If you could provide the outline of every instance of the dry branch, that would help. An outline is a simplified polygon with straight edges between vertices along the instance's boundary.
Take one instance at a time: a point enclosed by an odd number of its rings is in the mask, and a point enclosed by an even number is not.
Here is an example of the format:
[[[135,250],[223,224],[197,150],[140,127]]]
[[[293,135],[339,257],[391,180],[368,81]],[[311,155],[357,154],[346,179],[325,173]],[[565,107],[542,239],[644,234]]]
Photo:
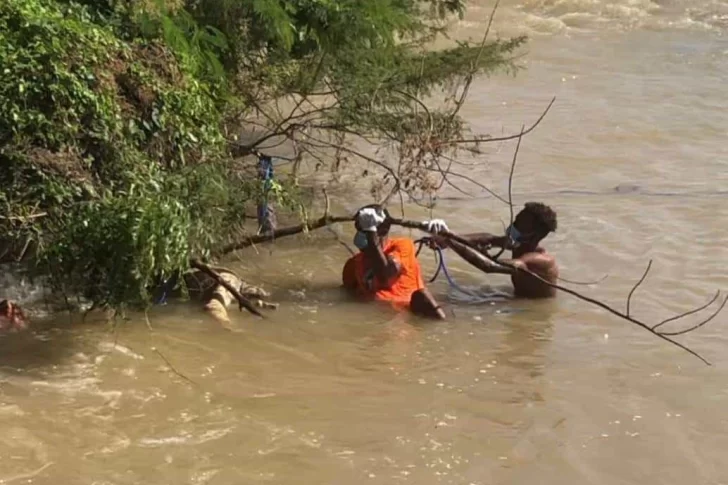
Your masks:
[[[495,4],[491,12],[476,58],[472,65],[469,73],[467,74],[465,83],[460,97],[456,104],[454,109],[450,117],[450,123],[455,118],[467,99],[468,93],[476,72],[477,72],[479,63],[485,48],[487,40],[494,18],[499,6],[500,0],[496,0]]]
[[[550,110],[556,99],[554,96],[546,108],[535,122],[528,128],[518,134],[510,135],[499,137],[492,137],[488,136],[448,141],[442,142],[441,145],[456,144],[470,144],[489,143],[513,140],[520,138],[532,132],[542,121]]]
[[[298,234],[306,231],[318,229],[334,223],[353,221],[352,216],[341,217],[324,216],[314,221],[284,228],[277,229],[269,233],[251,236],[239,241],[226,245],[215,252],[217,256],[223,255],[261,243],[273,241],[279,238]]]
[[[721,305],[712,315],[702,322],[687,329],[673,332],[667,332],[657,331],[656,328],[667,322],[661,322],[657,325],[651,326],[646,323],[618,310],[607,304],[582,294],[574,290],[555,283],[550,282],[535,273],[507,262],[498,260],[486,253],[481,252],[476,246],[466,239],[448,231],[444,231],[438,234],[466,246],[492,263],[495,267],[506,268],[513,272],[519,271],[528,274],[542,283],[550,287],[569,294],[581,300],[595,305],[620,318],[638,326],[658,337],[680,348],[698,358],[707,365],[712,365],[699,354],[683,344],[672,339],[670,337],[690,332],[705,325],[719,314],[728,302],[728,297],[724,299]],[[421,222],[402,220],[394,220],[393,224],[415,229],[427,230],[426,226]],[[709,304],[689,311],[668,320],[673,321],[678,320],[707,308]],[[639,284],[632,289],[634,290]],[[711,302],[715,301],[716,297]]]

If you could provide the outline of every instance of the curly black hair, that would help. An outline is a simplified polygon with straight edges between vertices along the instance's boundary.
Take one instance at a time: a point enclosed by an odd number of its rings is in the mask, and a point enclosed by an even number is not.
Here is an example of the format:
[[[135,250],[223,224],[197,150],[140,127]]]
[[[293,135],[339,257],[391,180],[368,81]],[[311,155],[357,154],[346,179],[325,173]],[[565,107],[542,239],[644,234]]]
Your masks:
[[[557,227],[557,216],[555,211],[551,207],[539,202],[529,202],[526,203],[522,212],[528,213],[532,215],[537,225],[540,226],[545,234],[556,231]]]

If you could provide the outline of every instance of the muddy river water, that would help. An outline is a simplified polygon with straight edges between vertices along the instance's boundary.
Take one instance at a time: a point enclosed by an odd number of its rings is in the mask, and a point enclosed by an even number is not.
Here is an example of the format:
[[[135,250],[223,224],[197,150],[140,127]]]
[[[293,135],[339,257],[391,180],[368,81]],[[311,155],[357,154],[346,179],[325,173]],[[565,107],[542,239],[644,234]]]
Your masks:
[[[346,250],[324,234],[312,242],[282,242],[272,250],[243,253],[239,265],[248,274],[258,274],[282,307],[262,322],[234,313],[235,333],[222,330],[192,306],[163,307],[150,312],[151,332],[141,320],[118,325],[114,331],[92,322],[70,326],[63,318],[32,333],[0,339],[0,484],[128,485],[169,484],[511,484],[728,484],[728,316],[681,340],[710,359],[712,368],[635,327],[563,294],[551,302],[509,302],[493,304],[447,304],[451,320],[432,324],[344,300],[337,287]],[[525,33],[531,37],[523,70],[515,79],[500,75],[475,83],[463,112],[478,133],[512,132],[537,117],[553,95],[558,99],[545,121],[522,144],[514,185],[514,201],[542,200],[558,210],[559,230],[544,242],[559,259],[565,278],[606,281],[582,291],[620,306],[650,258],[654,269],[634,299],[633,313],[651,323],[708,300],[716,289],[728,290],[728,36],[728,4],[723,0],[512,0],[503,2],[493,28],[502,36]],[[476,187],[464,185],[474,198],[446,189],[433,212],[456,230],[499,230],[509,210]],[[468,174],[503,193],[514,145],[490,146],[479,166],[468,167]],[[485,278],[451,255],[447,264],[460,285],[508,287],[502,277]],[[492,4],[479,0],[456,30],[458,37],[480,36]],[[450,290],[442,277],[431,288],[445,302]],[[434,265],[429,254],[421,258],[428,275]],[[428,217],[424,210],[411,208],[410,216]],[[346,208],[368,202],[364,195]]]

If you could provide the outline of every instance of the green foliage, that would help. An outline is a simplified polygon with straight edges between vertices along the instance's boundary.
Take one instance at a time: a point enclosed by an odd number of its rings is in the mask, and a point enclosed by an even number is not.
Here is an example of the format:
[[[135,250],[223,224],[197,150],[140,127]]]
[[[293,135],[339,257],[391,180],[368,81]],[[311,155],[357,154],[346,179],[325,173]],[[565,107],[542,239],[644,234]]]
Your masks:
[[[188,233],[190,228],[190,214],[179,198],[156,183],[148,182],[146,186],[138,187],[134,186],[128,191],[111,194],[83,205],[57,221],[57,242],[43,253],[43,259],[52,273],[65,275],[62,280],[54,280],[63,290],[73,294],[82,294],[100,304],[108,304],[118,308],[128,304],[145,305],[148,300],[147,290],[159,276],[168,276],[180,269],[186,267],[189,249]]]
[[[428,137],[452,138],[464,128],[455,112],[413,110],[413,101],[456,84],[463,76],[513,67],[509,56],[524,40],[488,42],[483,49],[468,43],[433,52],[425,48],[443,29],[446,18],[464,13],[463,0],[3,0],[0,4],[0,226],[0,260],[10,253],[31,254],[38,270],[48,273],[55,288],[116,307],[149,304],[148,292],[158,281],[186,268],[190,256],[201,257],[244,229],[245,215],[265,195],[280,208],[305,216],[302,196],[294,180],[279,178],[266,194],[250,166],[228,158],[224,133],[231,124],[236,132],[249,114],[280,98],[326,91],[338,101],[331,108],[292,120],[268,121],[276,129],[291,132],[301,124],[315,122],[337,137],[343,133],[357,132],[401,141],[413,153],[412,142],[428,126]]]
[[[0,161],[1,223],[4,242],[30,241],[36,250],[35,262],[52,276],[53,285],[68,292],[82,294],[96,302],[116,306],[145,303],[147,290],[156,279],[185,268],[191,251],[204,249],[220,237],[217,212],[226,210],[227,200],[210,194],[232,192],[230,186],[210,188],[212,182],[225,180],[225,166],[217,162],[223,153],[219,101],[212,86],[186,60],[178,61],[165,45],[143,39],[124,40],[112,28],[92,22],[93,16],[85,7],[48,0],[9,0],[0,5]]]

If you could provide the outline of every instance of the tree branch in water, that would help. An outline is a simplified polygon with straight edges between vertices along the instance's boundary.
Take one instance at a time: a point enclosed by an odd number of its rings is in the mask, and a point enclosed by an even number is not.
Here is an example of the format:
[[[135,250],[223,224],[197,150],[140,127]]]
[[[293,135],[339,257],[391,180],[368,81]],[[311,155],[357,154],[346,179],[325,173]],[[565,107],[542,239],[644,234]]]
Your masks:
[[[318,229],[334,223],[345,222],[350,222],[354,218],[350,216],[341,217],[329,216],[324,216],[314,221],[278,229],[268,233],[251,236],[244,239],[227,245],[219,249],[215,254],[219,256],[223,255],[261,243],[273,241],[282,237],[295,235],[307,231]]]
[[[715,318],[723,309],[728,302],[728,297],[724,299],[721,305],[710,317],[698,324],[683,330],[671,332],[664,332],[656,329],[669,321],[675,321],[705,309],[716,300],[718,295],[707,304],[652,326],[627,314],[622,312],[607,304],[594,298],[589,297],[569,288],[546,280],[540,276],[524,268],[517,267],[507,262],[497,260],[486,253],[481,252],[476,246],[466,239],[448,231],[443,231],[439,235],[453,240],[467,247],[496,266],[509,269],[514,272],[518,271],[528,274],[542,283],[550,287],[569,294],[581,300],[601,308],[618,317],[642,328],[661,339],[684,350],[699,359],[707,365],[712,364],[695,351],[670,337],[688,333],[703,326]],[[402,220],[394,220],[393,223],[404,227],[426,231],[427,227],[421,222]],[[630,296],[646,276],[646,271],[644,277],[634,286]]]

